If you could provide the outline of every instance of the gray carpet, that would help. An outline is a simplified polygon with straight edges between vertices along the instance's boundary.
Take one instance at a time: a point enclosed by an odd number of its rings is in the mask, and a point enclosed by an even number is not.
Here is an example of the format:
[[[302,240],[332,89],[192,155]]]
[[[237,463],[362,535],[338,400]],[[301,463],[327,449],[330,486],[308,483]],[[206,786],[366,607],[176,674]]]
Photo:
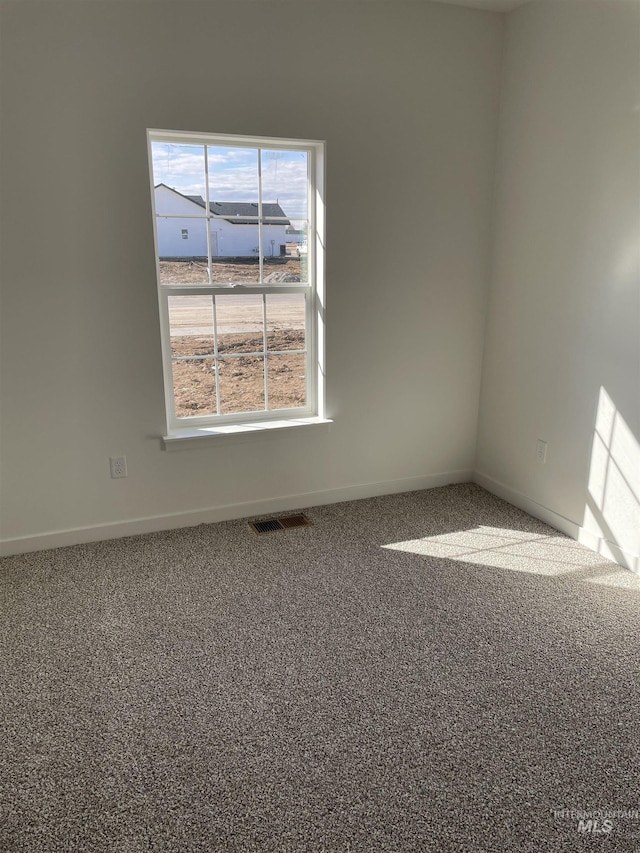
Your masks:
[[[1,564],[3,665],[0,848],[4,853],[93,853],[271,851],[281,853],[383,851],[488,851],[640,850],[640,666],[640,593],[634,577],[472,484],[309,509],[313,527],[257,537],[243,520],[3,559]]]

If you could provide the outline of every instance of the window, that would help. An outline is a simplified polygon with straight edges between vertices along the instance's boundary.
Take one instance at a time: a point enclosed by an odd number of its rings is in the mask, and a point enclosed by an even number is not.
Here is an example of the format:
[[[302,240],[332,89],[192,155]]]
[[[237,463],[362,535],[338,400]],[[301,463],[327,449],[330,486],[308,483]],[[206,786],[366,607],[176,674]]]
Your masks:
[[[202,427],[321,416],[322,378],[319,362],[323,332],[323,174],[324,144],[320,142],[150,130],[148,136],[168,433]]]

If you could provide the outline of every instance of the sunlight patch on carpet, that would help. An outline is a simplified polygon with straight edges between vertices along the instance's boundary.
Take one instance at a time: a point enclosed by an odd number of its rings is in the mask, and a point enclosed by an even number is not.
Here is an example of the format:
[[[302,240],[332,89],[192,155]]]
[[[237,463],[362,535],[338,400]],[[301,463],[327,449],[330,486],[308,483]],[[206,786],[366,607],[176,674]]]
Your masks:
[[[560,535],[549,535],[485,526],[479,526],[475,528],[387,544],[383,548],[429,557],[438,557],[450,559],[460,562],[540,575],[558,576],[576,572],[601,568],[606,579],[598,582],[617,585],[612,576],[618,574],[616,563],[603,563],[602,556],[584,549],[579,543]],[[621,568],[621,581],[626,581],[625,586],[630,584]]]

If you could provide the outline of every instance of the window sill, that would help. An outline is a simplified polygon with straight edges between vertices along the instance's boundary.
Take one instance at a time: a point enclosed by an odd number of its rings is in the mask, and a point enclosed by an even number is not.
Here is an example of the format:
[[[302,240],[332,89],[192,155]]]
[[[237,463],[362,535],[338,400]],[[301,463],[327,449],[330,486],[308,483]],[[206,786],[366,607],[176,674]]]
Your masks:
[[[171,431],[166,435],[162,437],[163,446],[166,451],[174,451],[250,441],[268,436],[281,435],[292,429],[296,430],[311,427],[329,429],[333,420],[319,417],[305,417],[307,418],[275,420],[251,423],[179,429]]]

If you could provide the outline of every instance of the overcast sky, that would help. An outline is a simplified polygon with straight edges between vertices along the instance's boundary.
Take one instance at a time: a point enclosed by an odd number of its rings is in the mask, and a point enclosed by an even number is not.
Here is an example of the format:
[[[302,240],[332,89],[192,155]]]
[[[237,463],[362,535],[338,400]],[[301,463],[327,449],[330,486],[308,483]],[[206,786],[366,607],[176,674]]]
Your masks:
[[[207,156],[209,172],[209,200],[217,202],[258,202],[258,149],[207,146]],[[307,156],[305,152],[263,150],[262,155],[262,203],[278,201],[286,216],[297,220],[307,217]],[[152,142],[154,184],[163,183],[186,195],[199,195],[205,198],[205,163],[204,146],[158,142]]]

